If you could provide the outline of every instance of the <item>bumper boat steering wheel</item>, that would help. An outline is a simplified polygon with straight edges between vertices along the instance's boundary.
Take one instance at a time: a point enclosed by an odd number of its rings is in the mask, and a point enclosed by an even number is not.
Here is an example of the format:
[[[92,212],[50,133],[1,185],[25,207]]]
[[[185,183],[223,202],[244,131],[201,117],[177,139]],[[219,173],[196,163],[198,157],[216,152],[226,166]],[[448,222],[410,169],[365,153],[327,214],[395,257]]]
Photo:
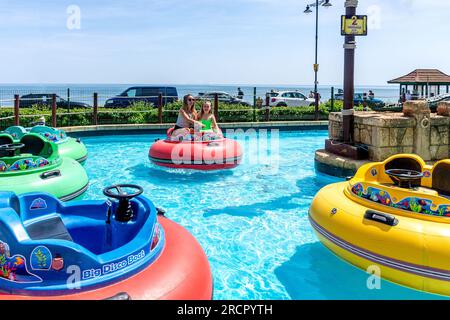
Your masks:
[[[103,190],[103,194],[108,197],[119,200],[119,204],[116,212],[115,219],[120,222],[126,222],[130,221],[133,217],[133,212],[130,201],[131,199],[140,195],[143,193],[143,188],[139,186],[130,184],[119,184],[117,185],[109,186]],[[123,188],[127,188],[137,190],[133,193],[128,193],[123,190]],[[113,192],[114,189],[117,192]]]
[[[415,186],[420,185],[420,179],[422,179],[424,175],[420,172],[414,170],[404,169],[389,169],[391,170],[386,170],[386,174],[393,180],[394,184],[402,188],[406,188],[411,189]]]
[[[7,156],[11,157],[16,155],[16,152],[25,146],[23,143],[11,143],[13,144],[8,144],[0,145],[0,151],[6,151],[7,155]]]

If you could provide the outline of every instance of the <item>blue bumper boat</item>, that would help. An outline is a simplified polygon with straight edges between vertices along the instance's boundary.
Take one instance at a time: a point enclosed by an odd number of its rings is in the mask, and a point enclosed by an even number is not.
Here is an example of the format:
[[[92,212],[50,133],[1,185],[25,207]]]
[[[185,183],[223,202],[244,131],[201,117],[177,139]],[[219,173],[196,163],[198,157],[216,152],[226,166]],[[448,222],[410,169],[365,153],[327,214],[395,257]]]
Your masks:
[[[117,185],[105,189],[104,193],[109,199],[102,201],[76,201],[65,204],[47,193],[29,193],[18,196],[10,192],[0,192],[0,299],[206,299],[210,299],[212,294],[212,278],[208,260],[201,247],[191,234],[180,226],[164,217],[161,210],[157,209],[149,199],[142,195],[143,188],[133,185]]]

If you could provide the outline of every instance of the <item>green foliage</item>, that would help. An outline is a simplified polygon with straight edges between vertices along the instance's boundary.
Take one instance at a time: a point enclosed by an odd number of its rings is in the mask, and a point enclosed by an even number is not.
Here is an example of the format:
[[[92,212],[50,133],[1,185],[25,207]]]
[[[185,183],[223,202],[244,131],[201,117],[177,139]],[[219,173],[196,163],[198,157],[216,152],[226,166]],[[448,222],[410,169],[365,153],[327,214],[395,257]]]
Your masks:
[[[315,106],[308,106],[306,107],[276,107],[270,109],[270,120],[277,121],[304,120],[313,120],[315,112]],[[319,115],[321,119],[327,119],[329,112],[324,104],[319,106]],[[263,119],[260,118],[260,121],[263,121],[265,114],[265,109],[262,113]]]
[[[410,206],[410,207],[413,212],[420,213],[422,211],[422,207],[416,202],[415,201],[411,201]]]
[[[343,101],[339,100],[333,100],[335,101],[328,100],[324,105],[325,109],[329,111],[330,112],[340,112],[343,108]]]
[[[151,103],[144,101],[135,101],[137,102],[133,102],[130,106],[130,109],[138,111],[147,111],[153,109],[154,109],[154,105]]]
[[[38,266],[41,268],[46,268],[47,266],[47,258],[42,252],[39,248],[38,251],[36,253],[36,257],[38,261]]]

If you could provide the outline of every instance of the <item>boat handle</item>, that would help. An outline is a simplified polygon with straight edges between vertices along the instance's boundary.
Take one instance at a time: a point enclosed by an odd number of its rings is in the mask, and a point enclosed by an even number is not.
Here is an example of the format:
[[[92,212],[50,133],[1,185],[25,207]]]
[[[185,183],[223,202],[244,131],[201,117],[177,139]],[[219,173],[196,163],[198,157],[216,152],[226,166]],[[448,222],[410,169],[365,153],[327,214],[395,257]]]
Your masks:
[[[128,300],[132,300],[130,295],[129,294],[125,292],[122,292],[110,297],[103,300],[123,300],[121,301]]]
[[[394,226],[398,225],[399,221],[393,216],[380,212],[371,210],[367,210],[364,216],[365,219],[385,224],[390,226]]]
[[[166,212],[165,210],[160,208],[156,208],[157,212],[157,215],[164,216],[165,216]]]
[[[51,171],[45,172],[40,175],[40,178],[46,180],[44,179],[48,179],[61,176],[60,170],[55,170]]]

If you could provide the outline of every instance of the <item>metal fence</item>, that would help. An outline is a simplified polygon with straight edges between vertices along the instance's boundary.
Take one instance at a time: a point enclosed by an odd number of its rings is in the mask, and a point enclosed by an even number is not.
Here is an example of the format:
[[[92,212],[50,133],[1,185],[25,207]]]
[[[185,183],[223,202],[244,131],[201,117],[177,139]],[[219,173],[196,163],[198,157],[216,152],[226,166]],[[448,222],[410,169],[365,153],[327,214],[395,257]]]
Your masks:
[[[104,108],[105,101],[117,94],[117,90],[106,87],[101,90],[101,94],[91,92],[87,89],[59,89],[51,94],[40,94],[35,90],[30,93],[15,89],[7,90],[0,90],[0,127],[4,130],[7,126],[15,125],[29,126],[38,121],[40,117],[44,117],[47,124],[57,127],[63,127],[77,125],[118,124],[135,123],[175,123],[179,109],[165,103],[166,99],[174,97],[160,95],[156,96],[138,97],[135,101],[143,101],[154,100],[153,104],[145,103],[139,108],[124,108],[116,109]],[[221,100],[221,96],[217,93],[212,96],[213,111],[219,122],[248,122],[267,121],[312,120],[316,119],[312,100],[309,101],[305,108],[290,108],[281,112],[273,104],[271,92],[254,87],[251,94],[247,94],[244,102],[245,106],[227,103]],[[329,90],[331,99],[322,102],[318,115],[318,119],[327,119],[327,112],[335,110],[336,101],[334,97],[337,92],[332,86]],[[87,104],[83,109],[79,107],[80,103]],[[202,100],[201,96],[197,99]]]

